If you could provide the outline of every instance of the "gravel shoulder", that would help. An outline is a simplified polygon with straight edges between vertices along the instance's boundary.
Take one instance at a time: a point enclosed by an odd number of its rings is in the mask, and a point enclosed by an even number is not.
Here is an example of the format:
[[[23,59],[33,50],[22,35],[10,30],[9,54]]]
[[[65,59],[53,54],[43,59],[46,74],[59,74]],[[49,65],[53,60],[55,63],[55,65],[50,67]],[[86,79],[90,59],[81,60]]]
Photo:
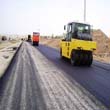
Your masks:
[[[2,77],[5,71],[9,65],[13,57],[16,52],[18,47],[20,46],[21,42],[16,42],[18,43],[10,44],[9,46],[5,46],[4,48],[0,50],[0,79]]]

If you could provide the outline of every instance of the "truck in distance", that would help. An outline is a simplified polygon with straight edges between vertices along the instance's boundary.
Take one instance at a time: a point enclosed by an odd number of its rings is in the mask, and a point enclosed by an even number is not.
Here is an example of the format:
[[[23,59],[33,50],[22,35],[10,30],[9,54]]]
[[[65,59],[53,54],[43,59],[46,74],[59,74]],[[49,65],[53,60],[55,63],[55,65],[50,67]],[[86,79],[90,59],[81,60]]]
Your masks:
[[[39,46],[39,41],[40,33],[38,32],[33,32],[33,34],[32,41],[33,45]]]

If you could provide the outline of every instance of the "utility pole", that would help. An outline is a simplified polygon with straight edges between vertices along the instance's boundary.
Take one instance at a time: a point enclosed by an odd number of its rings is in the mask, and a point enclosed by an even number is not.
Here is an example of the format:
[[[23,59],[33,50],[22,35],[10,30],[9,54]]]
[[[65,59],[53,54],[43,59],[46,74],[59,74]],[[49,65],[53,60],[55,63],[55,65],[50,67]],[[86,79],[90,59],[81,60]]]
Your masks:
[[[86,0],[84,0],[84,22],[86,22]]]

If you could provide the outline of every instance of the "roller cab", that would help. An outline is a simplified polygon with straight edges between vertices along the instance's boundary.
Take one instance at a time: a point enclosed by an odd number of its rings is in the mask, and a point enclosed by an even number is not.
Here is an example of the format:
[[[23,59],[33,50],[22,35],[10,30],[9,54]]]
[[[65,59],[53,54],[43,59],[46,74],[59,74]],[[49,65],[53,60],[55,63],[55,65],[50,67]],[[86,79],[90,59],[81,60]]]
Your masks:
[[[96,42],[92,41],[91,28],[92,27],[88,24],[73,22],[71,24],[70,22],[67,26],[67,33],[65,39],[62,39],[60,43],[60,54],[61,58],[65,57],[69,59],[70,59],[72,65],[86,65],[91,66],[93,59],[93,51],[96,50]],[[64,28],[65,29],[66,29],[65,25]]]

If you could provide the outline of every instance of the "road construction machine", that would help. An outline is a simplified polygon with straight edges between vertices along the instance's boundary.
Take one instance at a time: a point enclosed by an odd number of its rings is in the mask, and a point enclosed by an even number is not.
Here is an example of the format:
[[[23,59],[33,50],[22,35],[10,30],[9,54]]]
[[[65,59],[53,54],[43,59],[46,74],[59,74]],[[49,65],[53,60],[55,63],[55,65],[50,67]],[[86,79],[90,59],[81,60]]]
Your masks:
[[[91,26],[89,24],[83,23],[73,22],[71,22],[66,25],[68,26],[64,26],[64,30],[68,30],[67,31],[65,38],[61,40],[60,45],[60,54],[61,58],[67,57],[66,58],[70,59],[71,64],[74,65],[78,66],[80,65],[84,65],[91,66],[91,65],[93,61],[93,51],[96,50],[96,41],[95,43],[92,39],[91,30]]]
[[[40,33],[38,32],[33,32],[33,34],[32,41],[33,45],[39,46],[39,41]]]
[[[31,42],[31,35],[28,35],[28,37],[27,41],[30,42]]]

